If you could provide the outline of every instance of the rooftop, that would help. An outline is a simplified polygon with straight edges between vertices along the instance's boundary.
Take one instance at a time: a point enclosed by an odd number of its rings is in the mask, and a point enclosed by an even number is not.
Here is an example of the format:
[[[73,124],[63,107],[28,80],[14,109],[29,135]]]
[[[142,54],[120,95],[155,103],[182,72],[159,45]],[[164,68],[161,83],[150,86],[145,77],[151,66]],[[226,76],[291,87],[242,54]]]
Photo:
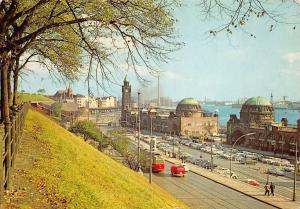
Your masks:
[[[185,98],[181,100],[178,104],[187,105],[199,105],[198,101],[196,99],[192,98]]]
[[[244,104],[245,105],[249,105],[264,106],[272,106],[272,105],[269,100],[263,97],[259,96],[257,97],[253,97],[248,99]]]

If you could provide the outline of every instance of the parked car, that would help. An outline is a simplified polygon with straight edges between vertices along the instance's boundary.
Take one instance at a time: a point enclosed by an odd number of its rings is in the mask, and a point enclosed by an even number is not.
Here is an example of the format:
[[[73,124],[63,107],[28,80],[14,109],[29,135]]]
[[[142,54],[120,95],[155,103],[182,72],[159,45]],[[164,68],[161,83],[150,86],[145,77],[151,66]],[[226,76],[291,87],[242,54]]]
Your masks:
[[[204,160],[202,159],[196,159],[192,162],[195,166],[196,165],[200,166],[202,161]]]
[[[245,164],[254,165],[258,162],[256,160],[250,159],[249,160],[244,158],[245,159],[243,159],[239,161],[241,164]]]
[[[191,143],[190,146],[191,148],[196,149],[198,145],[197,143]]]
[[[268,174],[270,174],[278,176],[284,176],[284,172],[278,169],[278,168],[272,167],[274,168],[269,168],[267,171]]]
[[[282,171],[289,172],[293,172],[294,171],[294,167],[292,167],[286,166],[282,168],[284,170]]]
[[[218,167],[217,172],[221,174],[225,174],[223,173],[228,172],[231,171],[227,168],[222,167]]]
[[[189,156],[187,157],[185,157],[185,162],[189,163],[193,163],[195,161],[195,157]]]
[[[237,175],[233,172],[231,172],[231,178],[233,179],[237,179]],[[230,171],[226,171],[224,172],[225,176],[230,177]]]
[[[189,172],[189,167],[185,164],[187,163],[183,163],[180,165],[184,166],[184,168],[187,174],[188,170]]]
[[[260,185],[258,181],[254,179],[247,179],[246,182],[251,185],[255,186],[259,186]]]
[[[207,169],[211,169],[212,166],[214,167],[212,168],[216,168],[218,166],[215,164],[212,165],[211,163],[212,162],[207,161],[209,162],[207,162],[203,164],[202,163],[202,167]]]

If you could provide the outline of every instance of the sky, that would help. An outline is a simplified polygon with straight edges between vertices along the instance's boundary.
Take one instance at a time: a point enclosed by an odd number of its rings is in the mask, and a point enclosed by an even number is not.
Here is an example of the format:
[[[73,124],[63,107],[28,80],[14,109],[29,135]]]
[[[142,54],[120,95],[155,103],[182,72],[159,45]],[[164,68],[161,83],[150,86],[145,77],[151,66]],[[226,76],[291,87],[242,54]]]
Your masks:
[[[270,26],[273,22],[267,18],[258,19],[253,17],[245,26],[245,30],[254,34],[256,38],[251,37],[248,33],[238,30],[230,34],[223,32],[214,37],[207,32],[220,25],[222,21],[216,20],[204,20],[200,12],[200,7],[196,5],[197,0],[185,1],[181,7],[175,9],[176,25],[176,32],[179,42],[183,42],[184,46],[179,50],[171,54],[171,60],[167,63],[160,63],[157,67],[162,71],[160,77],[160,87],[161,96],[167,96],[176,101],[186,97],[193,97],[199,100],[209,99],[214,100],[236,100],[240,98],[256,96],[263,96],[269,98],[272,92],[276,101],[286,95],[288,100],[300,101],[300,34],[300,25],[296,25],[296,30],[291,29],[295,25],[277,24],[270,33]],[[41,88],[45,88],[48,94],[53,94],[59,89],[63,89],[69,84],[54,82],[44,69],[37,65],[30,66],[35,73],[28,76],[24,76],[20,88],[30,92],[35,92]],[[144,88],[138,81],[133,72],[129,72],[128,77],[134,92],[141,90],[145,97],[155,97],[157,90],[157,79],[145,73],[141,73],[146,79],[152,81]],[[97,89],[93,83],[94,96],[110,95],[121,96],[121,86],[123,77],[119,76],[119,85],[112,84],[105,92]],[[70,84],[75,93],[87,94],[87,83],[83,80]],[[290,11],[281,8],[280,12]],[[146,67],[140,66],[142,71]],[[296,6],[292,10],[300,8]]]

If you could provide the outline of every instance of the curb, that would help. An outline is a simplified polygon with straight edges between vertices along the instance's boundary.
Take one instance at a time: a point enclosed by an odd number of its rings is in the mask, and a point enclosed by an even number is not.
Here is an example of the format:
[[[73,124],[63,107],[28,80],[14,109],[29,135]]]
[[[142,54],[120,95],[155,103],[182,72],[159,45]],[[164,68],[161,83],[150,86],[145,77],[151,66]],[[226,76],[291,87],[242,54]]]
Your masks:
[[[261,202],[269,205],[276,208],[281,209],[283,208],[277,206],[273,204],[262,200],[258,198],[244,192],[230,186],[215,180],[210,178],[190,169],[190,173],[191,172],[198,175],[210,180],[221,185],[236,191],[245,195],[252,198],[257,200]],[[167,159],[164,160],[166,161],[173,164],[174,163]]]

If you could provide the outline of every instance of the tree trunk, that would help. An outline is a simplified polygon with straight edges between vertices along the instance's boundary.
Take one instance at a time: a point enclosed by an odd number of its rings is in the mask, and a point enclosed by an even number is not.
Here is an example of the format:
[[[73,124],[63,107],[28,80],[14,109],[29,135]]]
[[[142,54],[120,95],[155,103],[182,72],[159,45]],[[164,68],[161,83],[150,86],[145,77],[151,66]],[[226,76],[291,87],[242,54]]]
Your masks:
[[[2,58],[0,61],[0,95],[1,93],[0,97],[1,95],[0,104],[0,113],[1,111],[0,119],[0,123],[3,123],[3,112],[2,110],[4,98],[3,97],[2,88],[3,90],[2,85]]]
[[[12,100],[11,84],[11,76],[12,68],[13,66],[11,62],[9,62],[7,76],[7,86],[8,98],[8,102],[10,108]]]
[[[19,69],[19,59],[17,58],[16,60],[14,72],[13,79],[13,106],[16,106],[17,104],[17,97],[18,85]]]
[[[9,84],[8,80],[9,70],[9,60],[6,55],[2,61],[1,70],[1,96],[2,104],[1,109],[3,116],[4,123],[8,123],[10,122],[9,111],[9,95],[8,97],[9,91],[8,93],[9,89],[8,84]]]

